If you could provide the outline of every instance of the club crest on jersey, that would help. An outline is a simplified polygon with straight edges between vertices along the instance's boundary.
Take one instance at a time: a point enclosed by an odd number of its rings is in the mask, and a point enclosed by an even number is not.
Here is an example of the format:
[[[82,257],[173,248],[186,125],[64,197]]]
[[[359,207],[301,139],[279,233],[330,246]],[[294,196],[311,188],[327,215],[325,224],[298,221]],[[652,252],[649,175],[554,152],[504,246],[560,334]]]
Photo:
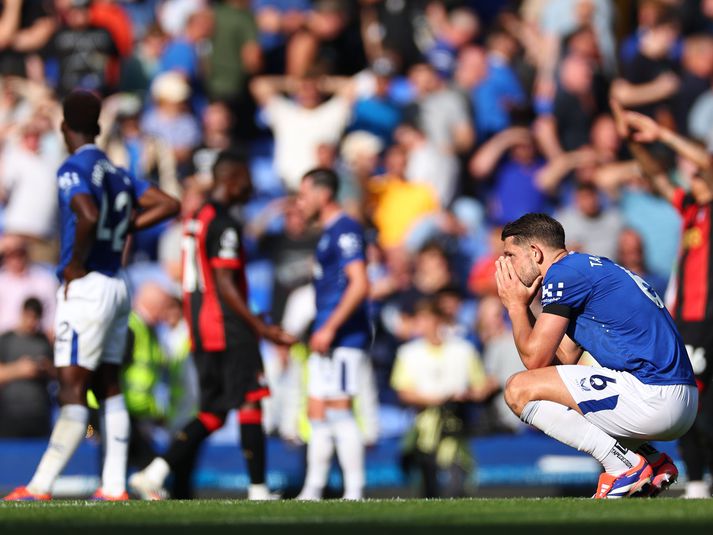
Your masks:
[[[220,238],[220,247],[219,256],[222,258],[237,258],[237,249],[239,240],[237,230],[228,227],[222,234]]]
[[[354,233],[347,233],[339,236],[338,244],[344,256],[349,257],[353,256],[359,251],[360,243],[359,237]]]
[[[564,285],[563,281],[556,284],[557,291],[555,288],[555,283],[550,283],[543,285],[542,292],[542,300],[557,300],[563,296],[563,291]]]
[[[329,244],[329,236],[325,234],[320,239],[317,247],[319,251],[325,251]]]

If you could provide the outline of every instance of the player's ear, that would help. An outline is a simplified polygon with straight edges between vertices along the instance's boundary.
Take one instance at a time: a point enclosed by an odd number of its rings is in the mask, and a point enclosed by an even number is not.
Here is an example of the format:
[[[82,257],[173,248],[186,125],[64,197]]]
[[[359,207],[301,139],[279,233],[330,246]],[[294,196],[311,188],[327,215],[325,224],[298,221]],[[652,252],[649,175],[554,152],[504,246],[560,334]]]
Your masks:
[[[542,263],[543,259],[544,259],[544,255],[541,249],[538,245],[534,244],[530,244],[531,250],[531,252],[533,259],[537,264]]]

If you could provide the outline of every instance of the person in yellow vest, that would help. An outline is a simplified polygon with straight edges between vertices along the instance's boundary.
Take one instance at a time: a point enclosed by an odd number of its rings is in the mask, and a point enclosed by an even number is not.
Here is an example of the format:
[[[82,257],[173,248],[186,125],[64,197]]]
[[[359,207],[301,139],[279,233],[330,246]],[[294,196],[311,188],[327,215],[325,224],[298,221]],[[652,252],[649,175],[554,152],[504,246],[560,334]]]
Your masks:
[[[175,307],[175,300],[158,284],[150,282],[141,286],[135,298],[134,309],[129,316],[129,330],[122,376],[122,385],[132,428],[129,451],[129,465],[142,469],[148,465],[156,455],[152,439],[156,426],[173,427],[172,421],[176,419],[179,408],[193,396],[193,414],[196,406],[197,396],[186,389],[185,375],[190,374],[189,347],[186,336],[183,344],[174,339],[169,347],[177,353],[169,355],[162,346],[156,329],[160,323],[173,317],[170,313]],[[176,498],[187,499],[192,496],[190,478],[196,459],[192,459],[174,473],[173,493]],[[167,383],[169,395],[163,402],[159,399],[158,388],[164,379]],[[176,331],[179,326],[170,322],[167,326],[171,333],[180,336]],[[185,406],[179,411],[187,412]]]
[[[486,376],[481,360],[474,346],[465,339],[447,334],[444,328],[444,316],[434,300],[421,300],[416,305],[415,324],[419,337],[401,346],[397,353],[390,383],[404,404],[418,409],[413,429],[404,437],[404,460],[407,468],[415,464],[422,473],[424,498],[464,496],[466,481],[475,464],[468,446],[463,411],[465,403],[484,400],[498,390],[497,382]],[[446,474],[448,483],[441,489],[439,473]]]

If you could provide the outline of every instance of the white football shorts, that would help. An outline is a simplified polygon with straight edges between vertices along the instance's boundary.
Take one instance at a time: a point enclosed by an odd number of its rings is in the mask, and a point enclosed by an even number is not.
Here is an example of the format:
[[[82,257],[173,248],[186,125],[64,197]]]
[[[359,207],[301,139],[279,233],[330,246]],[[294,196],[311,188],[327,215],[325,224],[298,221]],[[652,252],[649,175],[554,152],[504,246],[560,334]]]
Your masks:
[[[333,350],[330,355],[323,355],[316,353],[311,354],[308,361],[308,395],[313,398],[325,400],[330,400],[354,397],[358,392],[361,379],[360,374],[364,373],[366,355],[364,351],[359,349],[346,347],[338,347]]]
[[[56,367],[76,365],[93,371],[103,362],[120,365],[123,358],[128,331],[128,318],[131,308],[129,292],[126,281],[119,276],[110,277],[97,272],[90,272],[85,276],[70,283],[67,298],[65,299],[65,284],[61,285],[57,293],[57,303],[55,321],[55,331],[54,358]]]
[[[615,438],[642,440],[673,440],[683,435],[692,425],[697,414],[698,393],[696,387],[691,385],[652,385],[643,383],[630,373],[606,368],[577,365],[561,365],[556,368],[565,385],[586,418],[593,424]]]

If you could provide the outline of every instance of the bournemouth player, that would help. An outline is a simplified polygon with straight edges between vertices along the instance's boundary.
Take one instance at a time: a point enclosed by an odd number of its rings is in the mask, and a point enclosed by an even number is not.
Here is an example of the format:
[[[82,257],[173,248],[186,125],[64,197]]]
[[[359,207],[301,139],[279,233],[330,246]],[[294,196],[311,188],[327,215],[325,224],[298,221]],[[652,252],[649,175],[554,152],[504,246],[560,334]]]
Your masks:
[[[647,117],[634,112],[622,112],[614,103],[613,107],[619,119],[620,134],[629,140],[629,148],[656,192],[673,204],[680,214],[683,222],[681,249],[675,276],[675,299],[671,311],[690,356],[696,376],[700,399],[699,414],[693,427],[680,439],[679,443],[687,471],[686,498],[710,498],[711,490],[703,476],[706,468],[713,471],[713,389],[710,382],[713,377],[713,330],[710,326],[713,321],[713,249],[711,245],[713,197],[713,160],[704,148],[664,127]],[[674,150],[691,168],[690,188],[688,192],[670,182],[664,167],[653,158],[642,143],[660,142]]]
[[[505,390],[505,400],[517,416],[559,441],[590,454],[602,464],[605,471],[600,477],[595,498],[620,498],[635,495],[649,495],[657,484],[666,485],[665,478],[660,481],[646,457],[652,450],[631,451],[650,440],[674,440],[686,433],[695,420],[698,396],[691,364],[680,336],[662,300],[644,280],[605,258],[566,251],[564,229],[557,221],[543,214],[527,214],[503,228],[504,254],[496,262],[496,279],[499,295],[511,318],[516,346],[527,371],[516,374],[508,380]],[[542,291],[542,313],[536,320],[529,307],[540,287]],[[576,365],[584,350],[589,351],[602,367]]]
[[[299,191],[298,204],[308,219],[318,219],[324,230],[317,246],[314,273],[317,314],[309,344],[312,352],[308,364],[308,414],[311,424],[311,434],[308,445],[306,481],[298,499],[319,500],[327,480],[332,454],[335,447],[344,477],[344,499],[362,499],[364,483],[364,449],[363,440],[352,410],[352,403],[364,370],[367,349],[371,336],[366,304],[368,285],[365,261],[365,246],[362,226],[344,214],[337,201],[338,177],[332,170],[320,168],[310,171],[303,177]]]
[[[144,499],[161,499],[165,497],[164,482],[171,470],[192,458],[204,440],[223,425],[230,409],[238,409],[242,451],[247,464],[251,483],[248,494],[249,499],[262,500],[271,499],[265,483],[265,441],[260,401],[270,393],[264,381],[259,339],[265,338],[277,344],[288,345],[296,341],[276,326],[267,325],[259,318],[251,313],[247,303],[246,261],[241,240],[241,225],[230,213],[232,207],[245,204],[252,194],[252,184],[246,160],[236,152],[222,152],[213,167],[214,184],[209,200],[185,223],[183,243],[183,283],[185,312],[190,329],[195,363],[198,371],[201,395],[199,415],[176,435],[166,454],[153,460],[144,470],[133,475],[129,480],[130,489]]]
[[[69,94],[63,104],[64,117],[62,132],[70,155],[58,171],[61,257],[57,272],[62,284],[58,291],[55,325],[56,338],[54,351],[60,386],[59,398],[61,410],[46,451],[30,483],[6,496],[7,500],[34,500],[49,499],[52,485],[85,435],[88,422],[87,391],[90,386],[101,401],[101,422],[106,443],[101,487],[93,498],[101,500],[127,499],[125,485],[129,422],[118,379],[126,339],[130,300],[126,282],[120,275],[121,259],[128,233],[151,226],[178,213],[180,205],[177,201],[113,165],[93,143],[99,132],[100,100],[91,93],[79,91]]]

